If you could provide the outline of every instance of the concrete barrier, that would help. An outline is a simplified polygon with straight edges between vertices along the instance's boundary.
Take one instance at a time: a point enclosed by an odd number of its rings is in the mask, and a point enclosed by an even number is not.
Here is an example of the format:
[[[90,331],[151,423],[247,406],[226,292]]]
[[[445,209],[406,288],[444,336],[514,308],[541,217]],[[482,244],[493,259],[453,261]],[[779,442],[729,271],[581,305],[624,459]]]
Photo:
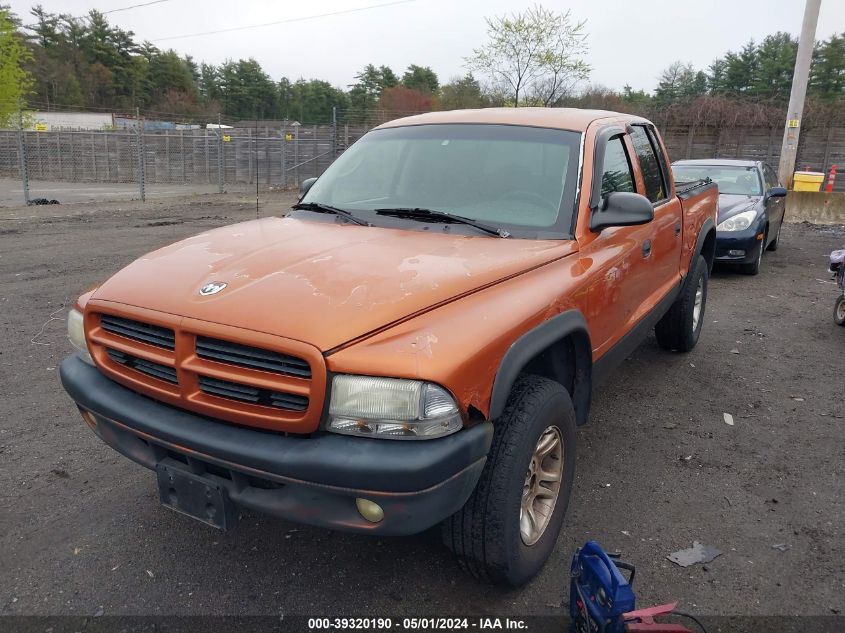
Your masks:
[[[805,221],[816,224],[845,224],[845,193],[838,193],[795,191],[789,191],[786,202],[786,210],[785,221],[790,222],[801,222]]]

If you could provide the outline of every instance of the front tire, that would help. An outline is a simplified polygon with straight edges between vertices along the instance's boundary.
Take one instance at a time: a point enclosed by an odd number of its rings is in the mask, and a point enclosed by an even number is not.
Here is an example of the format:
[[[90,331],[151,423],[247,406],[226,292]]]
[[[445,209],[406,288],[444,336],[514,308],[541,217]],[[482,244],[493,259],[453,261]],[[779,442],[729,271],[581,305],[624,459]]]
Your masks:
[[[533,578],[541,569],[551,554],[561,528],[570,496],[575,464],[575,413],[569,393],[558,383],[536,375],[523,375],[515,383],[502,416],[494,424],[494,435],[488,458],[478,484],[464,507],[442,524],[443,543],[456,554],[461,567],[479,579],[498,584],[521,586]]]
[[[758,254],[754,261],[748,264],[742,264],[740,267],[743,273],[751,276],[755,276],[759,274],[761,268],[763,253],[765,249],[765,244],[767,237],[767,232],[763,235],[763,240],[759,243]]]
[[[659,345],[666,350],[684,352],[691,350],[697,343],[703,323],[705,310],[709,277],[709,268],[703,255],[698,257],[680,294],[668,311],[655,326],[655,334]]]
[[[772,242],[768,245],[767,250],[773,252],[778,250],[781,234],[783,222],[782,219],[778,226],[777,232]]]

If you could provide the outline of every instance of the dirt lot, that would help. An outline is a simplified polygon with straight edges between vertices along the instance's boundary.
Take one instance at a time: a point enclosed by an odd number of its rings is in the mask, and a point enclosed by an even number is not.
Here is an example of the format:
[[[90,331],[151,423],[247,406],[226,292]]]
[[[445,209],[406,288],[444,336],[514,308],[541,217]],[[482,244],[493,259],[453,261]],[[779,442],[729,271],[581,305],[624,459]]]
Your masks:
[[[664,354],[652,339],[643,344],[596,395],[591,422],[579,432],[578,465],[572,505],[552,561],[537,580],[523,590],[490,589],[463,575],[433,532],[401,540],[341,534],[249,515],[234,532],[223,534],[159,507],[154,476],[103,445],[84,424],[59,384],[57,365],[69,351],[63,317],[77,293],[148,250],[204,229],[256,216],[251,198],[207,196],[175,201],[0,209],[0,382],[0,600],[1,614],[358,614],[363,615],[548,614],[566,598],[569,560],[576,546],[593,537],[638,565],[638,602],[644,606],[677,597],[688,611],[704,614],[828,614],[845,612],[845,518],[843,474],[845,467],[845,330],[831,321],[835,290],[825,269],[828,251],[845,244],[845,228],[784,227],[781,249],[764,257],[764,271],[755,279],[720,270],[712,280],[701,344],[689,355]],[[698,540],[725,552],[706,566],[679,568],[665,558]],[[279,213],[291,199],[280,196],[265,203],[260,214]],[[734,427],[723,422],[723,413],[733,414]]]

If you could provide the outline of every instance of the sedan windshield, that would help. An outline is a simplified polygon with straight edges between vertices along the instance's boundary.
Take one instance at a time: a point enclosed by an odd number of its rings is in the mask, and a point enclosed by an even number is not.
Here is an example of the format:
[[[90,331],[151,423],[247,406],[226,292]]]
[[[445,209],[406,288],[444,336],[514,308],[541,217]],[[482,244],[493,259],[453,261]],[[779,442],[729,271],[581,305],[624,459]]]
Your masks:
[[[519,236],[562,237],[569,232],[575,199],[580,133],[561,130],[503,125],[471,124],[433,124],[382,129],[370,132],[339,157],[309,190],[301,202],[328,205],[352,212],[358,217],[375,224],[389,212],[392,217],[407,216],[405,221],[415,223],[436,221],[437,217],[413,212],[420,210],[443,212],[481,222]]]
[[[757,196],[762,195],[760,179],[757,168],[752,166],[735,166],[701,165],[679,164],[672,167],[673,174],[676,182],[680,183],[697,181],[708,177],[718,184],[719,194],[727,194]]]

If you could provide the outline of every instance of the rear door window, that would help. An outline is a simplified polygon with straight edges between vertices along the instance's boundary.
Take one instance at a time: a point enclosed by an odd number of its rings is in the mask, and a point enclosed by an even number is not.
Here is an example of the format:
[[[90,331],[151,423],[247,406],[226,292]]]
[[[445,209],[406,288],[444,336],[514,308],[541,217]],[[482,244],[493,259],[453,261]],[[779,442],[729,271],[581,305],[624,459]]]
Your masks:
[[[617,136],[609,140],[606,147],[603,166],[601,195],[604,196],[612,192],[634,192],[634,180],[629,158],[621,136]]]
[[[636,125],[631,127],[631,139],[638,158],[644,181],[646,197],[654,204],[667,199],[666,182],[661,165],[654,147],[644,126]]]

